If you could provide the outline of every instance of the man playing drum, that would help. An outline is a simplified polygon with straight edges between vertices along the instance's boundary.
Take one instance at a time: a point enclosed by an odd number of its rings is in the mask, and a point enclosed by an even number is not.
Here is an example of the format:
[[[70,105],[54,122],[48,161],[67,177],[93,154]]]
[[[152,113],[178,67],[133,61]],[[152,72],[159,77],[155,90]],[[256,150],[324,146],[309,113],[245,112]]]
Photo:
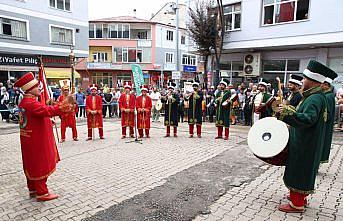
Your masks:
[[[286,98],[285,103],[290,105],[294,107],[298,107],[297,106],[300,102],[302,98],[302,95],[299,90],[302,86],[302,76],[295,75],[291,75],[291,79],[290,79],[288,84],[288,88],[290,91],[290,92]]]
[[[291,203],[278,206],[278,210],[289,213],[299,213],[304,212],[304,207],[307,203],[306,196],[314,192],[315,180],[321,159],[325,135],[325,124],[327,120],[327,100],[320,86],[325,80],[328,74],[333,72],[332,70],[317,61],[311,60],[303,73],[303,99],[296,109],[291,106],[283,105],[279,108],[280,120],[290,125],[290,135],[288,145],[288,158],[286,162],[286,166],[283,179],[286,186],[290,191],[289,199]]]

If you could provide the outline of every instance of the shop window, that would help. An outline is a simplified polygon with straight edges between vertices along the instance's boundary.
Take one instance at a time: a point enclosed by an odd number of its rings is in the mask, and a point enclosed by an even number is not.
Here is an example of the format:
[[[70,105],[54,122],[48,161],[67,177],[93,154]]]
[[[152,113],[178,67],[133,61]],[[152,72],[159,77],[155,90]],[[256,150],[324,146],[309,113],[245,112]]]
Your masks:
[[[263,24],[272,24],[297,21],[308,19],[309,7],[309,0],[263,0],[264,7],[263,8]]]
[[[27,26],[27,22],[23,21],[16,20],[2,17],[0,17],[0,35],[1,37],[10,38],[16,38],[28,40],[28,33]]]
[[[291,74],[299,74],[300,64],[300,60],[295,60],[285,59],[283,60],[264,60],[263,63],[263,74],[268,80],[272,80],[274,83],[276,76],[280,77],[283,82],[285,75],[287,80]]]
[[[224,14],[225,28],[226,31],[238,30],[240,29],[241,17],[241,3],[237,3],[235,4],[227,5],[223,7]]]

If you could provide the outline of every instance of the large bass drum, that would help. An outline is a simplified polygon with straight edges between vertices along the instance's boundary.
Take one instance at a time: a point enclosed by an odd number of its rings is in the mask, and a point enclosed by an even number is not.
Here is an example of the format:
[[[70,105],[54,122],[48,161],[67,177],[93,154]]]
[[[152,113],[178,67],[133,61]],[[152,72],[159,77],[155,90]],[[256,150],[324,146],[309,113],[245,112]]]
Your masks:
[[[268,117],[260,120],[255,123],[254,124],[249,131],[248,136],[248,146],[255,156],[264,161],[270,164],[278,166],[284,166],[286,162],[288,154],[288,147],[287,147],[289,136],[289,132],[287,126],[284,122],[280,121],[273,117]]]
[[[160,111],[161,110],[163,105],[160,99],[156,101],[155,107],[157,111]]]

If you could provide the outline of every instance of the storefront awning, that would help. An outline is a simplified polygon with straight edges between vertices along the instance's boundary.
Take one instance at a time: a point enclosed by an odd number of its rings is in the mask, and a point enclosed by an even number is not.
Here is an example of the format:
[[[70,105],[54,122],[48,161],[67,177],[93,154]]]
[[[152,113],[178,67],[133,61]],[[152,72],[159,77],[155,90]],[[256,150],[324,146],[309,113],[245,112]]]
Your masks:
[[[51,79],[70,79],[71,77],[71,69],[69,68],[45,68],[46,78]],[[76,71],[74,71],[74,77],[76,78],[80,78],[80,74]]]

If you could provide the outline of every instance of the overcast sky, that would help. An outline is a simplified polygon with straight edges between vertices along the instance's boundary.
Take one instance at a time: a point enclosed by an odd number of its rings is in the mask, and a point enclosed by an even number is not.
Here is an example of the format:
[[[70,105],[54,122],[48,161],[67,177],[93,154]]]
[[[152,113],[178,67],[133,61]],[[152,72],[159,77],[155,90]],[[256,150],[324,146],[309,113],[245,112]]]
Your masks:
[[[100,18],[114,17],[118,16],[129,15],[133,16],[133,10],[136,9],[136,17],[146,19],[150,19],[152,14],[157,12],[161,8],[168,2],[173,2],[173,0],[89,0],[89,20]],[[179,3],[184,3],[188,0],[179,0]]]

